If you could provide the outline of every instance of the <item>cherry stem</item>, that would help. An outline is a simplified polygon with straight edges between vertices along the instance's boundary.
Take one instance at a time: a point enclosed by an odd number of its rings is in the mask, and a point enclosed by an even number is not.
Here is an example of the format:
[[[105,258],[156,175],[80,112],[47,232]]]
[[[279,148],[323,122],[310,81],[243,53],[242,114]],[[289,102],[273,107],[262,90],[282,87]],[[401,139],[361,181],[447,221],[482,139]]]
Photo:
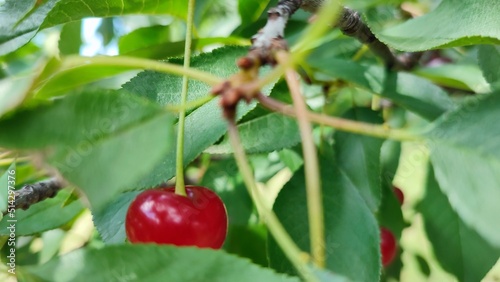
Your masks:
[[[307,106],[301,94],[300,86],[297,74],[293,68],[286,63],[290,60],[288,53],[284,52],[278,52],[276,58],[278,63],[285,66],[285,78],[291,94],[296,114],[301,137],[304,160],[307,200],[311,252],[314,263],[321,268],[325,268],[325,247],[324,220],[322,197],[321,184],[316,147],[313,138],[313,129],[307,117]]]
[[[233,120],[228,120],[228,133],[231,145],[233,149],[235,159],[249,193],[256,206],[259,215],[268,228],[270,232],[287,257],[291,262],[303,278],[307,281],[315,281],[317,280],[311,270],[307,263],[307,254],[300,250],[285,229],[271,208],[266,205],[262,192],[257,186],[255,182],[252,170],[249,164],[243,147],[242,147],[237,127]]]
[[[219,84],[224,80],[207,72],[201,71],[191,68],[187,69],[179,65],[146,59],[123,56],[117,57],[108,56],[92,57],[69,56],[64,59],[60,72],[75,68],[86,66],[102,66],[123,67],[130,70],[137,69],[151,70],[166,73],[182,76],[186,76],[192,79],[198,80],[208,84],[209,86],[214,86]],[[46,81],[42,81],[41,83],[46,83]]]
[[[183,76],[181,98],[181,109],[179,113],[176,156],[176,180],[175,193],[183,196],[187,196],[184,179],[184,143],[185,127],[186,107],[188,88],[188,77],[185,73]],[[188,5],[187,25],[186,30],[184,53],[184,59],[183,70],[189,70],[191,53],[192,38],[193,20],[194,16],[195,0],[189,0]]]
[[[385,126],[376,125],[368,123],[361,122],[335,117],[314,113],[307,110],[307,118],[311,121],[321,125],[326,125],[342,131],[371,136],[386,139],[391,139],[399,141],[421,141],[425,139],[421,136],[406,130],[396,129],[391,129]],[[291,106],[266,96],[261,94],[256,97],[262,105],[269,109],[291,117],[297,117],[295,111]]]

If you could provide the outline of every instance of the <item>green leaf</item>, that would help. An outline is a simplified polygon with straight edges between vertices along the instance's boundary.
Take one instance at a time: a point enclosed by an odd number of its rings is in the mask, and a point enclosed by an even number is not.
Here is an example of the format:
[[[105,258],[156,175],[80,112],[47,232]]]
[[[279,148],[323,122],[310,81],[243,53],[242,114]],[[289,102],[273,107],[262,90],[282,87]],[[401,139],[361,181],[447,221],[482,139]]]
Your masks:
[[[381,170],[382,182],[385,182],[391,185],[396,174],[397,169],[399,165],[399,160],[401,153],[401,143],[397,141],[391,140],[386,140],[381,148],[381,154],[380,158],[381,164]]]
[[[107,17],[131,14],[167,14],[183,18],[186,16],[187,9],[187,5],[180,1],[170,0],[161,1],[151,0],[138,1],[134,0],[124,0],[122,1],[110,0],[103,1],[99,0],[84,0],[80,1],[62,0],[47,0],[40,4],[37,8],[33,9],[33,1],[29,1],[7,0],[0,12],[0,55],[6,54],[15,50],[22,46],[31,40],[39,30],[65,23],[79,20],[88,17]]]
[[[40,107],[24,111],[0,121],[0,130],[4,133],[0,137],[0,146],[19,149],[38,149],[44,155],[47,162],[58,169],[67,180],[81,188],[89,199],[94,209],[100,209],[118,192],[133,188],[131,184],[150,170],[168,150],[172,144],[171,117],[159,107],[144,100],[124,93],[114,92],[92,92],[75,95],[71,95]]]
[[[403,218],[401,205],[395,195],[393,188],[393,181],[399,164],[399,160],[401,153],[401,143],[393,140],[385,140],[382,146],[380,159],[381,161],[381,178],[382,197],[380,207],[377,214],[379,225],[388,229],[393,233],[398,241],[401,237],[403,229],[407,226]],[[401,272],[403,265],[401,258],[402,251],[399,247],[395,258],[390,265],[384,268],[382,281],[386,281],[389,277],[400,281]],[[404,117],[405,111],[393,107],[391,116],[387,122],[399,128],[404,125]]]
[[[136,68],[124,66],[108,66],[90,65],[86,64],[76,65],[71,62],[66,60],[61,61],[54,59],[47,64],[48,66],[37,82],[39,83],[39,87],[36,91],[35,97],[39,99],[45,99],[66,94],[66,92],[77,89],[83,85],[116,75],[128,71],[136,69]]]
[[[313,271],[316,276],[319,280],[321,282],[348,282],[353,281],[343,276],[339,275],[330,271],[323,269],[319,269],[313,266]]]
[[[333,78],[346,80],[391,100],[397,104],[427,119],[432,120],[436,118],[445,112],[454,108],[454,103],[443,90],[424,79],[408,73],[387,73],[381,66],[368,65],[364,65],[351,61],[333,58],[329,60],[316,61],[312,66],[316,68],[321,72]]]
[[[25,100],[32,85],[35,78],[32,75],[28,76],[10,77],[0,80],[0,118],[6,113],[11,111],[21,104]]]
[[[182,76],[168,74],[151,71],[145,71],[140,73],[130,81],[123,85],[124,89],[138,96],[144,97],[161,105],[180,105],[180,94],[182,90]],[[208,53],[204,53],[198,56],[191,57],[191,67],[199,70],[208,72],[219,77],[228,77],[239,71],[235,63],[237,58],[243,56],[248,52],[247,48],[239,47],[223,47]],[[189,80],[188,91],[188,101],[192,101],[209,95],[211,90],[210,86],[200,81],[194,80]],[[183,58],[168,59],[168,63],[183,65]]]
[[[82,21],[77,21],[75,22],[70,22],[65,24],[62,29],[60,34],[59,45],[59,50],[61,55],[67,55],[74,54],[78,55],[82,44],[81,32],[82,28]]]
[[[334,136],[335,140],[335,150],[337,153],[337,164],[339,171],[359,192],[365,201],[369,209],[374,212],[378,210],[381,201],[380,154],[383,140],[377,138],[355,134],[337,131]],[[355,108],[345,114],[343,118],[364,122],[379,124],[384,122],[377,112],[361,108]]]
[[[494,247],[474,230],[465,224],[440,189],[431,167],[428,171],[426,193],[424,198],[417,208],[422,213],[426,232],[438,261],[445,270],[456,276],[459,281],[480,281],[497,261],[500,256],[500,247]]]
[[[337,91],[330,92],[326,102],[325,101],[324,113],[333,116],[340,116],[346,113],[349,109],[357,107],[370,107],[372,103],[373,93],[364,89],[352,85],[342,88]]]
[[[291,149],[284,149],[278,152],[280,160],[285,166],[289,168],[291,172],[294,172],[300,168],[303,164],[303,160],[301,155],[295,151]]]
[[[380,225],[391,230],[398,240],[401,236],[402,231],[406,226],[402,214],[401,205],[395,195],[393,189],[393,181],[399,164],[399,160],[401,152],[401,143],[393,140],[386,140],[382,146],[381,151],[381,189],[382,197],[380,207],[377,216]]]
[[[162,59],[182,55],[184,51],[185,41],[180,41],[170,42],[170,34],[171,26],[164,26],[156,25],[137,29],[121,37],[118,44],[120,54],[130,56],[155,59]],[[192,44],[192,49],[194,50],[201,49],[206,46],[215,44],[236,45],[248,45],[249,41],[243,38],[228,36],[230,37],[222,37],[200,38],[193,39]]]
[[[156,25],[137,29],[119,38],[118,46],[120,54],[125,54],[134,50],[141,49],[148,46],[155,45],[159,43],[168,41],[170,37],[170,26]]]
[[[404,51],[418,51],[441,48],[479,44],[500,44],[500,16],[500,2],[488,0],[443,0],[437,8],[428,14],[409,20],[402,24],[385,29],[381,28],[378,23],[383,15],[372,13],[368,15],[368,23],[374,32],[378,39],[396,49]]]
[[[126,239],[125,224],[126,213],[131,202],[136,198],[140,191],[129,191],[131,192],[126,192],[114,198],[111,202],[107,204],[106,208],[99,211],[93,211],[93,221],[103,241],[107,244],[117,244],[124,243]]]
[[[376,216],[378,220],[379,225],[388,229],[392,232],[398,241],[401,237],[403,229],[406,227],[402,212],[401,205],[394,192],[393,181],[397,171],[401,154],[401,143],[393,140],[385,140],[381,148],[380,162],[381,172],[381,183],[382,197],[380,207]],[[401,258],[402,251],[399,247],[395,258],[389,266],[385,267],[381,281],[387,281],[389,277],[396,280],[400,280],[401,272],[403,265]],[[391,108],[388,119],[386,116],[386,123],[392,127],[399,128],[403,127],[406,121],[405,114],[407,112],[400,108]]]
[[[207,148],[221,138],[227,130],[227,123],[224,118],[217,97],[192,112],[186,117],[185,130],[184,163],[188,164]],[[182,77],[166,74],[160,74],[152,72],[144,72],[124,85],[124,89],[154,101],[161,105],[172,104],[177,106],[180,102],[180,97],[182,81]],[[207,71],[219,77],[227,77],[239,71],[235,64],[235,60],[248,52],[247,48],[237,47],[224,47],[209,53],[205,53],[192,59],[192,66],[200,70]],[[175,176],[175,150],[170,150],[159,164],[136,186],[141,187],[153,187]],[[198,81],[189,81],[188,102],[207,96],[211,89],[210,86]],[[255,107],[255,103],[248,104],[240,103],[237,110],[238,119]],[[181,59],[171,60],[180,63]],[[268,89],[263,93],[269,93]]]
[[[497,120],[500,115],[500,95],[496,94],[475,96],[464,103],[460,108],[436,121],[432,128],[425,134],[431,151],[431,159],[436,177],[440,187],[447,196],[451,205],[466,224],[476,231],[494,246],[500,247],[500,234],[498,230],[498,214],[500,214],[500,207],[497,202],[500,197],[500,152],[500,125]]]
[[[228,214],[229,224],[240,225],[247,225],[253,209],[253,204],[249,196],[240,174],[239,173],[238,168],[234,159],[231,158],[215,162],[214,160],[204,174],[200,184],[213,190],[219,195],[225,204]]]
[[[15,186],[16,178],[15,171],[16,167],[16,163],[14,161],[0,177],[0,211],[6,211],[8,206],[8,204],[9,190],[12,192]],[[14,171],[14,174],[10,173]],[[8,188],[11,187],[13,188],[11,189]]]
[[[417,254],[416,253],[415,258],[419,266],[420,271],[425,277],[429,277],[431,273],[431,270],[429,265],[425,258]]]
[[[484,77],[490,84],[494,88],[500,89],[500,46],[495,46],[483,45],[479,47],[478,57],[479,65],[483,73]]]
[[[421,68],[414,71],[417,75],[427,78],[439,85],[479,93],[486,93],[490,92],[490,88],[481,71],[476,65],[469,65],[448,64],[440,66]]]
[[[259,104],[257,107],[244,116],[238,125],[238,128],[242,143],[247,153],[263,153],[275,151],[293,147],[300,142],[300,135],[296,120],[294,118],[286,117],[279,113],[271,112]],[[288,87],[285,82],[278,82],[273,88],[270,97],[288,104],[292,103]],[[232,152],[228,136],[225,136],[223,140],[208,148],[205,152],[213,154],[227,154]],[[345,103],[350,105],[345,108],[351,108],[355,103],[352,99],[354,95],[357,99],[363,94],[358,92],[355,95],[349,92],[347,96],[349,101]],[[329,104],[336,109],[329,108],[328,114],[338,113],[338,104],[336,99],[336,103]],[[367,102],[371,102],[371,95],[367,94],[368,98]],[[336,95],[337,100],[339,95]]]
[[[264,11],[267,6],[268,2],[269,1],[256,1],[238,0],[238,10],[242,22],[241,25],[245,25],[253,22],[257,20]]]
[[[270,152],[292,147],[300,142],[300,135],[296,120],[294,118],[286,117],[279,113],[272,113],[244,122],[238,125],[238,128],[243,145],[247,153],[257,153]],[[232,153],[232,149],[229,141],[226,136],[223,141],[219,144],[212,146],[205,151],[212,154],[223,154]]]
[[[244,282],[248,281],[285,282],[292,281],[299,282],[298,278],[286,276],[252,264],[247,260],[219,251],[209,249],[187,248],[153,245],[114,245],[97,250],[81,249],[68,254],[42,265],[22,267],[34,276],[45,280],[57,282],[69,281],[73,282],[84,281],[114,281],[118,280],[137,281],[174,281],[178,282],[205,281],[239,281]],[[61,265],[66,266],[62,270]]]
[[[380,276],[379,227],[373,215],[351,180],[343,174],[335,161],[335,157],[331,152],[320,157],[320,163],[325,223],[325,233],[327,257],[326,268],[336,273],[356,281],[378,281]],[[309,251],[310,247],[304,173],[304,169],[299,169],[278,195],[273,208],[276,214],[292,238],[302,250]],[[281,272],[294,273],[294,269],[274,240],[270,236],[268,246],[270,263],[273,268]]]
[[[230,225],[223,249],[232,254],[251,259],[253,263],[266,267],[268,266],[268,262],[266,249],[267,239],[267,230],[264,225],[256,225],[255,224],[242,226],[234,225]]]
[[[102,39],[102,42],[103,46],[107,46],[115,36],[115,28],[113,18],[103,18],[100,23],[98,29],[97,27],[96,33],[99,34]]]
[[[252,155],[249,159],[251,165],[254,169],[254,177],[257,182],[266,183],[272,178],[279,172],[283,170],[285,166],[274,154],[274,156],[267,154],[255,154],[257,155]]]
[[[71,192],[67,190],[60,190],[54,198],[48,199],[33,205],[27,210],[16,210],[15,214],[15,218],[10,218],[7,214],[0,222],[0,235],[9,235],[9,229],[7,229],[12,222],[8,221],[12,219],[17,220],[15,223],[15,231],[16,235],[21,236],[36,234],[45,231],[60,227],[73,219],[84,210],[84,207],[80,201],[74,201],[68,205],[64,205]]]
[[[397,73],[389,72],[385,78],[381,96],[391,100],[402,107],[419,115],[429,120],[433,120],[441,115],[445,112],[455,108],[455,104],[449,97],[445,91],[428,81],[408,73],[399,72]]]
[[[22,185],[30,184],[36,182],[45,180],[44,179],[44,177],[39,174],[35,173],[40,169],[35,167],[35,165],[31,162],[27,161],[23,161],[19,162],[16,158],[15,170],[16,186],[18,188]],[[8,169],[8,166],[2,166],[2,171]]]
[[[328,61],[333,58],[345,59],[349,60],[359,51],[362,45],[359,41],[354,38],[343,35],[339,30],[335,29],[322,37],[325,37],[320,40],[325,43],[320,44],[311,50],[311,54],[307,58],[307,62],[314,64],[326,60]]]
[[[66,232],[60,229],[54,229],[49,231],[43,232],[40,237],[43,241],[43,247],[39,255],[39,259],[40,263],[44,263],[48,261],[53,257],[56,256],[60,249],[62,244],[64,243],[64,239]]]
[[[57,0],[49,0],[47,1],[35,10],[33,10],[34,8],[35,1],[24,1],[10,0],[5,2],[0,10],[0,55],[4,55],[16,50],[30,41],[35,35],[39,26],[43,20],[36,16],[45,15],[56,5]],[[25,18],[23,22],[19,24],[18,22],[28,14],[31,14]]]
[[[191,113],[186,119],[185,128],[184,163],[187,164],[193,160],[209,146],[217,141],[227,130],[227,124],[223,116],[217,99],[214,99]],[[145,177],[140,182],[136,187],[153,187],[171,178],[175,175],[175,150],[170,150],[163,156],[163,160]],[[249,111],[256,104],[246,105],[241,104],[238,108],[239,114],[238,119],[244,113]]]

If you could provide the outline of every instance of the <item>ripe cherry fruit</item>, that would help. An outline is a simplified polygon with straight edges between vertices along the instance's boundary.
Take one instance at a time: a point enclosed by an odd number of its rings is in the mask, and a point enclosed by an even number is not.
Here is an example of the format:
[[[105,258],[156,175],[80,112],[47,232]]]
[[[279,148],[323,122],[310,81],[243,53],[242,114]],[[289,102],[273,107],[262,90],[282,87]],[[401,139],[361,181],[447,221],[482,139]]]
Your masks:
[[[394,186],[393,189],[394,193],[396,196],[401,206],[404,202],[404,195],[402,191],[398,187]]]
[[[153,189],[142,192],[130,205],[126,216],[125,226],[128,239],[133,243],[146,243],[169,244],[180,246],[196,246],[202,248],[209,248],[218,249],[223,245],[227,232],[228,221],[226,209],[222,201],[215,192],[200,186],[186,186],[187,197],[175,194],[175,187]]]
[[[389,265],[394,259],[396,254],[397,247],[396,240],[394,236],[391,231],[382,227],[381,229],[380,227],[381,237],[380,246],[382,258],[382,263],[384,267]]]

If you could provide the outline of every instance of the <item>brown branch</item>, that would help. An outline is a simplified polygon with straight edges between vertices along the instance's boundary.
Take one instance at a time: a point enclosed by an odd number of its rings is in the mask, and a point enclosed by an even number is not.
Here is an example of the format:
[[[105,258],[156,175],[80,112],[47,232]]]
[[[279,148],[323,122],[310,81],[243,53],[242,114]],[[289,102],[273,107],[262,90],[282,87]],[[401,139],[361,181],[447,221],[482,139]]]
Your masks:
[[[63,188],[63,183],[54,178],[48,180],[26,185],[22,188],[15,191],[15,203],[14,205],[15,209],[21,209],[26,210],[31,206],[48,198],[51,198],[55,196],[59,190]],[[3,211],[3,215],[7,214],[7,211]]]
[[[268,19],[266,24],[257,34],[252,37],[252,42],[251,53],[260,60],[262,64],[275,64],[274,55],[276,49],[282,50],[287,48],[283,46],[284,31],[287,23],[291,15],[301,8],[315,13],[319,7],[323,4],[325,0],[280,0],[277,6],[268,10]],[[414,67],[418,62],[423,52],[411,53],[406,53],[398,57],[390,49],[386,44],[378,40],[366,23],[364,23],[359,13],[344,6],[335,26],[339,28],[345,35],[355,38],[362,43],[367,45],[372,52],[383,60],[387,68],[397,70],[408,70]]]
[[[298,10],[302,4],[302,0],[280,0],[277,6],[272,8],[268,10],[268,19],[266,24],[257,34],[252,37],[252,49],[269,47],[273,39],[282,38],[284,37],[284,30],[288,20],[290,16]]]
[[[413,68],[418,61],[422,53],[421,52],[415,53],[409,53],[399,57],[395,56],[386,44],[377,39],[366,23],[363,22],[359,13],[346,7],[344,7],[338,20],[336,26],[341,30],[344,35],[355,38],[362,43],[367,45],[368,47],[373,53],[381,58],[389,69],[400,70],[407,70]]]
[[[274,57],[275,50],[284,50],[288,49],[286,43],[283,39],[286,25],[290,16],[294,13],[301,7],[303,0],[280,0],[277,6],[268,10],[268,19],[265,26],[256,34],[252,38],[252,45],[250,51],[249,56],[259,60],[259,64],[263,65],[267,64],[274,65],[276,64]]]

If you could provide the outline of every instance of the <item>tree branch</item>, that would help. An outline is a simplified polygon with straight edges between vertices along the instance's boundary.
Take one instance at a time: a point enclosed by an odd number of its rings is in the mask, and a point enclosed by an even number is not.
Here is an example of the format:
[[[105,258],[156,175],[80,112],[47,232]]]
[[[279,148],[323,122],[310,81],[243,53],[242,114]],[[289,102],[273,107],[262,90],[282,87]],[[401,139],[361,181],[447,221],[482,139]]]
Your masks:
[[[267,49],[271,46],[273,39],[280,39],[284,37],[284,30],[288,21],[289,17],[299,9],[302,4],[302,0],[280,0],[275,8],[271,8],[268,12],[268,19],[266,24],[257,34],[252,37],[252,49],[256,49],[261,48]]]
[[[54,178],[48,180],[26,185],[22,188],[15,191],[15,209],[21,209],[26,210],[32,205],[42,201],[48,198],[51,198],[55,196],[59,190],[63,188],[63,183]],[[7,214],[7,211],[3,211],[3,215]]]
[[[268,10],[268,19],[266,24],[257,34],[252,37],[252,43],[251,52],[259,58],[262,64],[275,64],[273,50],[284,49],[283,44],[284,31],[290,16],[300,8],[315,13],[318,9],[326,0],[280,0],[277,6]],[[362,43],[367,45],[372,52],[383,60],[387,68],[397,70],[408,70],[414,67],[418,62],[423,52],[411,53],[406,53],[399,57],[394,54],[386,44],[377,39],[366,23],[361,19],[361,15],[357,12],[344,6],[335,26],[339,28],[343,34],[355,38]]]
[[[421,56],[421,52],[415,53],[410,53],[414,55],[405,55],[400,58],[394,55],[387,45],[377,39],[368,26],[363,22],[359,13],[346,7],[344,7],[336,25],[341,30],[344,35],[356,38],[360,42],[367,45],[370,50],[376,55],[380,57],[388,68],[398,70],[408,70],[415,66]]]

